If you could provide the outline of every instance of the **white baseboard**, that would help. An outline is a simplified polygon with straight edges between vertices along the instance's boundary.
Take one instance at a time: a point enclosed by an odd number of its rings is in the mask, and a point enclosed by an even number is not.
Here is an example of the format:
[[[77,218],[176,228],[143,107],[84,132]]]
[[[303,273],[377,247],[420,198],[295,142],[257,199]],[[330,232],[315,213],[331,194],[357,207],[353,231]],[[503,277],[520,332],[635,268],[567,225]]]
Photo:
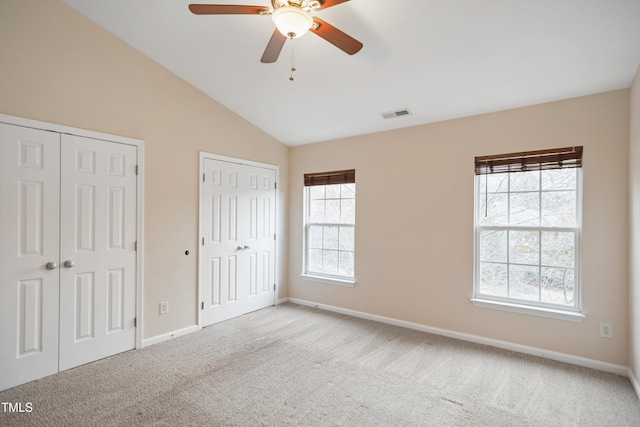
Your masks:
[[[634,374],[630,367],[628,370],[627,375],[635,391],[637,396],[640,398],[640,384]]]
[[[184,328],[171,332],[160,335],[145,339],[143,339],[142,343],[142,347],[145,347],[163,342],[179,336],[185,335],[198,331],[198,325],[192,325],[191,326]]]
[[[634,386],[635,391],[640,397],[640,389],[637,382],[630,375],[631,371],[628,367],[624,366],[581,357],[508,342],[494,339],[437,328],[415,323],[343,308],[295,298],[288,298],[289,302],[352,316],[416,330],[466,341],[540,357],[585,367],[629,377]]]
[[[277,300],[275,305],[278,305],[283,304],[287,302],[289,302],[289,298],[285,298],[287,297],[278,299]]]

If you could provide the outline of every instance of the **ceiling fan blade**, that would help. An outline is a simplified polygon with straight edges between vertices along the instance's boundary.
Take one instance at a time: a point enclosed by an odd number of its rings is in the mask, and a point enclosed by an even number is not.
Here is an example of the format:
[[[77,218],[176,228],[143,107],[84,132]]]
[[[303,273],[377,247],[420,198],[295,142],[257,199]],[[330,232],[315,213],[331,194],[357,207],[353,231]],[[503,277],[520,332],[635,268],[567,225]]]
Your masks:
[[[320,0],[321,5],[320,9],[325,9],[348,1],[350,0]]]
[[[229,5],[203,4],[190,4],[189,9],[193,14],[200,15],[223,14],[256,14],[258,15],[270,13],[270,8],[262,6]]]
[[[283,47],[287,39],[287,37],[281,34],[276,28],[269,41],[261,59],[261,63],[271,63],[276,62]]]
[[[345,52],[350,55],[357,53],[363,47],[362,43],[333,26],[318,18],[314,17],[313,19],[315,24],[317,24],[316,28],[313,27],[309,30],[316,34]]]

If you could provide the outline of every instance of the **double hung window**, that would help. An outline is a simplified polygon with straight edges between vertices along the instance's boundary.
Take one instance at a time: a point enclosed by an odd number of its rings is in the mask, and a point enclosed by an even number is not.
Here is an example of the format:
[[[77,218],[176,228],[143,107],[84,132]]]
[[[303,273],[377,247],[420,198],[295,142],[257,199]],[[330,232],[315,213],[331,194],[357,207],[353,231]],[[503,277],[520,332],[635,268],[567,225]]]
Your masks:
[[[341,281],[353,282],[355,275],[354,262],[355,256],[355,169],[342,171],[308,174],[304,174],[305,194],[305,256],[304,271],[305,275]]]
[[[580,248],[581,206],[581,181],[582,147],[569,148],[479,157],[475,158],[476,188],[475,219],[475,265],[474,298],[536,308],[580,312],[579,252]]]

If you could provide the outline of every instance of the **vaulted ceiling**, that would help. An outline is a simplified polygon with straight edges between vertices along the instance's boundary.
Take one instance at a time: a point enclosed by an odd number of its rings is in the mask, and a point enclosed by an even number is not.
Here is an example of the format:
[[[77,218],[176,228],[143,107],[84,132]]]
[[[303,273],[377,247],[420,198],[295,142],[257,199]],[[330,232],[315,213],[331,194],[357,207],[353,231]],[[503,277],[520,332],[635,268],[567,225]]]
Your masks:
[[[462,117],[629,87],[640,62],[640,0],[352,0],[311,13],[364,43],[363,49],[351,57],[312,32],[285,44],[277,62],[264,65],[259,61],[275,28],[270,15],[195,15],[188,10],[189,0],[65,0],[63,1],[273,137],[290,146]],[[271,6],[270,0],[223,0],[219,3]],[[384,120],[382,113],[407,109],[412,113]],[[292,53],[296,69],[290,82]]]

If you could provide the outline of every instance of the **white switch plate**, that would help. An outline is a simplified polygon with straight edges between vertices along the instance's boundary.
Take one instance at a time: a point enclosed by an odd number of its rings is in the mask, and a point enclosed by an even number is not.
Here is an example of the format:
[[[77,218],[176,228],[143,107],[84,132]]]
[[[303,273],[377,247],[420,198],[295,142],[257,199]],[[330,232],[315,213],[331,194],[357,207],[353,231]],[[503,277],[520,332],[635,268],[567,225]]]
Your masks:
[[[164,302],[160,302],[159,309],[159,314],[162,315],[168,314],[168,301],[162,301]]]

